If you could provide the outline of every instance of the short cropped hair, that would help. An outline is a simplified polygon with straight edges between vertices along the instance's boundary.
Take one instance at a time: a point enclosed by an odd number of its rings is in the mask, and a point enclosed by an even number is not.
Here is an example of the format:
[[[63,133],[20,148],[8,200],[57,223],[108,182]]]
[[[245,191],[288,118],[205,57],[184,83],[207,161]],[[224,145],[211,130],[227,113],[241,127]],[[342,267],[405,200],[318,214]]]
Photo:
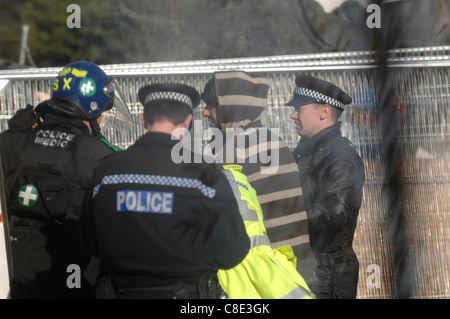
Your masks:
[[[328,104],[318,103],[314,103],[315,105],[315,109],[317,109],[322,106],[325,105],[329,105],[331,110],[331,116],[334,123],[336,123],[340,117],[342,115],[343,111]]]
[[[193,114],[192,108],[185,104],[176,101],[163,100],[159,101],[155,101],[146,105],[144,108],[144,119],[148,124],[152,125],[156,122],[163,120],[167,120],[175,125],[179,125],[185,121],[189,114]]]

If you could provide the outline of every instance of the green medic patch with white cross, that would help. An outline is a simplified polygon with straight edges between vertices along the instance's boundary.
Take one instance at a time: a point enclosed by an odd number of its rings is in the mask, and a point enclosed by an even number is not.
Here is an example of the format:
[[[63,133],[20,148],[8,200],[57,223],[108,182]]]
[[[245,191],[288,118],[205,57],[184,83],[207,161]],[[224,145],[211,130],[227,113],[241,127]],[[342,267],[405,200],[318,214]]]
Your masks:
[[[20,187],[18,197],[19,202],[22,206],[29,207],[33,206],[37,201],[39,196],[38,191],[36,187],[30,184],[27,184]]]
[[[86,78],[86,79],[81,80],[79,85],[79,89],[83,96],[88,97],[95,95],[96,91],[96,84],[94,80],[90,78]]]

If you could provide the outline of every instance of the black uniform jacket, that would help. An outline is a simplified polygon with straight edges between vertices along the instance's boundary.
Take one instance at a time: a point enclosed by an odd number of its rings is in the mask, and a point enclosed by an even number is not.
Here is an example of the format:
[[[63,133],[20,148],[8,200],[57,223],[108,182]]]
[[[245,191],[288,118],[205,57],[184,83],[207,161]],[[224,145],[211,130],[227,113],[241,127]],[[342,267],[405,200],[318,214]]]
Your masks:
[[[152,286],[163,286],[175,284],[179,281],[194,282],[205,272],[215,272],[219,269],[229,269],[242,261],[249,249],[249,240],[233,194],[224,174],[214,166],[202,163],[178,163],[176,151],[180,149],[174,146],[180,142],[168,134],[151,132],[146,134],[125,151],[117,153],[105,159],[95,172],[93,196],[88,204],[89,208],[82,216],[82,222],[85,226],[83,236],[92,253],[99,257],[102,271],[112,276],[138,278],[139,285]]]
[[[348,140],[340,134],[340,123],[323,130],[311,138],[302,137],[298,146],[294,153],[298,163],[310,226],[311,245],[314,253],[327,253],[341,251],[351,247],[357,222],[358,213],[361,205],[363,188],[365,177],[363,162]]]
[[[0,142],[2,161],[5,177],[5,188],[10,216],[16,215],[22,217],[56,220],[63,225],[67,219],[78,220],[81,210],[86,188],[90,187],[94,168],[102,158],[115,152],[111,145],[89,134],[85,125],[80,120],[78,125],[57,123],[49,125],[45,123],[33,130],[28,130],[13,132],[7,131],[1,135]],[[19,187],[30,183],[38,189],[37,204],[18,203]]]
[[[100,159],[114,152],[110,146],[89,134],[86,127],[81,120],[64,119],[57,116],[49,116],[43,124],[32,130],[7,131],[0,135],[0,144],[2,164],[5,176],[5,189],[10,232],[11,237],[12,262],[14,269],[14,283],[12,287],[12,297],[54,298],[79,297],[82,293],[83,289],[68,289],[66,281],[68,276],[67,267],[72,264],[80,266],[83,272],[90,256],[83,251],[80,244],[78,222],[86,189],[90,187],[94,168]]]

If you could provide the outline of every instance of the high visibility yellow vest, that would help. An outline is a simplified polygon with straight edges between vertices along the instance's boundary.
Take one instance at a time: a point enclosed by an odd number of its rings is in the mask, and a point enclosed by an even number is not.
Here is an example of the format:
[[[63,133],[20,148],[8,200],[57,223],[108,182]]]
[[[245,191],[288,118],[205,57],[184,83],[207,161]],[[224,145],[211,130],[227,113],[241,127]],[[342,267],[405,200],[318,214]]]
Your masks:
[[[256,193],[248,181],[246,176],[241,173],[242,167],[238,165],[225,165],[225,175],[227,176],[235,196],[251,243],[251,247],[245,259],[238,265],[231,269],[225,270],[219,270],[218,275],[221,286],[228,295],[228,299],[279,299],[283,298],[296,299],[315,299],[314,295],[310,290],[303,278],[296,269],[296,258],[290,246],[284,246],[274,250],[267,235],[262,212]]]

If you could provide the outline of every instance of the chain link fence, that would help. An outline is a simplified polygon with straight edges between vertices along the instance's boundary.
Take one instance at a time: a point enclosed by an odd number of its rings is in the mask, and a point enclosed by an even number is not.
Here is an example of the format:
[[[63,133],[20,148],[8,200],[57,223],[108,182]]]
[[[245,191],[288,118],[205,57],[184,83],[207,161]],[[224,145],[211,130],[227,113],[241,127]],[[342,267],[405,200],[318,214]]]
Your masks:
[[[406,235],[402,258],[406,265],[400,274],[394,260],[395,233],[389,231],[391,207],[388,197],[386,168],[392,164],[385,161],[383,142],[383,128],[379,123],[379,92],[377,88],[377,63],[374,53],[369,51],[345,52],[285,56],[162,63],[152,63],[109,65],[102,66],[105,72],[117,78],[135,122],[131,130],[115,124],[113,118],[109,119],[104,133],[111,142],[125,149],[144,133],[139,116],[143,109],[137,98],[138,89],[147,84],[172,81],[186,83],[201,91],[214,71],[241,70],[253,73],[263,73],[270,82],[268,105],[261,117],[262,122],[270,128],[276,128],[292,150],[299,141],[293,122],[289,118],[293,108],[283,105],[291,98],[296,75],[302,72],[333,82],[352,96],[353,102],[341,116],[343,134],[351,140],[363,158],[366,169],[366,181],[363,200],[354,241],[354,247],[360,261],[360,272],[357,298],[399,298],[399,277],[403,277],[412,298],[450,298],[450,172],[449,167],[450,147],[450,47],[429,47],[391,51],[387,60],[395,86],[394,96],[397,113],[395,136],[398,145],[401,188],[399,194],[403,209],[403,221],[400,226]],[[51,96],[52,80],[62,68],[0,70],[0,131],[7,130],[7,120],[19,109],[29,103],[35,105]],[[204,104],[195,110],[194,120],[202,120],[204,130],[209,126],[201,115]],[[204,146],[210,136],[197,137]]]

